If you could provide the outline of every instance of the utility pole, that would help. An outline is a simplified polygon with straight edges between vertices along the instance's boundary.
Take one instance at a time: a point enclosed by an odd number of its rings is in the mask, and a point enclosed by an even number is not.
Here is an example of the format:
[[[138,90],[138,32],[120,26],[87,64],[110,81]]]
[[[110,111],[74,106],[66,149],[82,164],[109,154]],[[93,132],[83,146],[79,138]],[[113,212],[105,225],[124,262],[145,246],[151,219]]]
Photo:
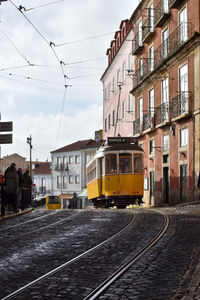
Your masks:
[[[32,142],[32,138],[30,134],[30,137],[27,137],[27,143],[29,144],[30,148],[30,165],[29,163],[30,169],[30,175],[32,179],[32,147],[33,149]]]

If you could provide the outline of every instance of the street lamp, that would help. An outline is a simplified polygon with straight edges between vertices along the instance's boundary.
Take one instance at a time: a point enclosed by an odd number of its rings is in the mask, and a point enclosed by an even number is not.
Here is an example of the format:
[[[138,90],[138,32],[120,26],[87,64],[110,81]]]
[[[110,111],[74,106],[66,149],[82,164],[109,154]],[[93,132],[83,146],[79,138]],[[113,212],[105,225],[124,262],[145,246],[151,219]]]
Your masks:
[[[32,179],[32,147],[33,149],[32,142],[32,138],[30,134],[30,137],[27,137],[27,143],[29,144],[30,148],[30,175]]]

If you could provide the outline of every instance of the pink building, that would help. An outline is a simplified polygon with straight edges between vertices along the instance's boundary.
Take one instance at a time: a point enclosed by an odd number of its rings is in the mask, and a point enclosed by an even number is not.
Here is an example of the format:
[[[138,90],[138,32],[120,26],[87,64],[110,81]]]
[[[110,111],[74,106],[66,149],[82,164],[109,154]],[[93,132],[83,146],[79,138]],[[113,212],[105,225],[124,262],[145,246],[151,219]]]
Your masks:
[[[133,133],[133,119],[134,97],[130,92],[132,89],[132,78],[128,75],[133,74],[134,58],[132,54],[132,45],[131,41],[133,38],[133,34],[132,27],[129,22],[129,20],[123,20],[120,25],[119,30],[115,34],[114,39],[110,42],[110,47],[107,51],[108,59],[108,66],[103,75],[101,79],[103,86],[103,114],[104,120],[103,129],[103,138],[105,139],[109,136],[116,136],[119,134],[122,136],[131,136]]]

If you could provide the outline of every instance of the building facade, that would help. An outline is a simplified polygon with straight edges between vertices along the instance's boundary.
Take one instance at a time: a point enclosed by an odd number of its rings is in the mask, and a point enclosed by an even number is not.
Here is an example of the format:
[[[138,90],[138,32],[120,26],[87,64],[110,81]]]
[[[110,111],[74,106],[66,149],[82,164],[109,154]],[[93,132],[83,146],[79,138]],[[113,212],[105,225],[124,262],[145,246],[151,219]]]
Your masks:
[[[32,173],[33,177],[34,187],[32,190],[32,194],[34,191],[35,196],[43,196],[51,193],[51,163],[49,162],[41,162],[34,165],[37,166],[33,169]]]
[[[96,151],[100,146],[102,142],[97,142],[91,139],[87,140],[78,141],[74,143],[61,148],[51,152],[52,162],[52,195],[63,195],[63,197],[68,199],[72,198],[74,193],[80,194],[82,190],[86,187],[86,164],[90,158]]]
[[[129,21],[132,25],[133,30],[132,51],[134,58],[133,74],[129,73],[132,78],[132,87],[131,91],[134,101],[132,121],[132,132],[126,131],[128,135],[138,137],[139,143],[144,149],[144,200],[147,205],[171,205],[184,202],[199,200],[200,191],[197,186],[200,168],[200,4],[199,0],[142,0],[133,13]],[[123,135],[124,131],[119,130],[119,134]],[[125,84],[127,92],[130,87]],[[104,111],[104,118],[107,116]],[[104,133],[107,133],[104,126]]]

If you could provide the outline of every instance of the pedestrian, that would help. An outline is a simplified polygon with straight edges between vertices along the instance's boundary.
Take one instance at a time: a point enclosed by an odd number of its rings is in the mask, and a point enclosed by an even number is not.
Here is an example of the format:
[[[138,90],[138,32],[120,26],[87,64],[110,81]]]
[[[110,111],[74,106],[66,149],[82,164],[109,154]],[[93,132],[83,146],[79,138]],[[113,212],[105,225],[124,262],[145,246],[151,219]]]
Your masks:
[[[30,175],[29,174],[29,170],[27,170],[24,174],[24,183],[25,195],[26,199],[25,200],[27,203],[27,207],[32,205],[32,198],[31,200],[32,195],[31,197],[32,191],[32,180]]]
[[[2,180],[0,184],[1,194],[1,216],[5,216],[5,208],[6,204],[5,189],[5,185],[4,176],[2,176]]]
[[[14,212],[18,212],[17,201],[17,195],[19,184],[19,179],[18,175],[16,171],[16,166],[13,162],[10,167],[5,173],[5,190],[6,200],[10,208],[10,206],[12,206],[14,210]]]
[[[22,169],[20,168],[18,168],[17,175],[18,173],[19,181],[19,186],[17,196],[17,201],[18,209],[21,209],[19,210],[23,209],[22,200],[22,190],[24,183],[24,177],[22,173]]]

